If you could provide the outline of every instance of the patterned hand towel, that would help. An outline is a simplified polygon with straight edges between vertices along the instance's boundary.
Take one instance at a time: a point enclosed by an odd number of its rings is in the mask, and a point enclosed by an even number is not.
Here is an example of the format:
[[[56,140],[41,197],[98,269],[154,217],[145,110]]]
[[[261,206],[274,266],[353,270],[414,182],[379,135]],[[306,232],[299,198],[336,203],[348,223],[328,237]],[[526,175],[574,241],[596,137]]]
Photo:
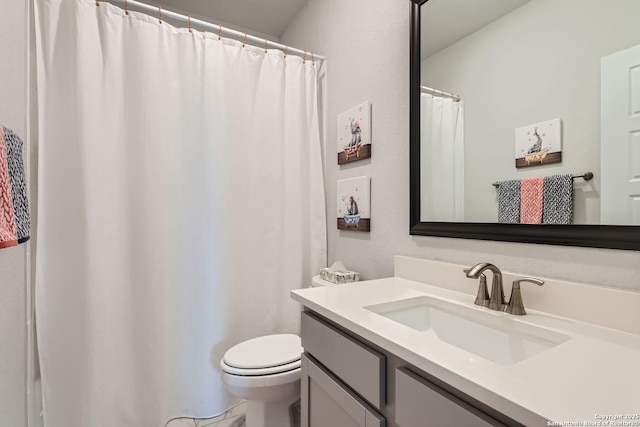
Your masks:
[[[528,178],[521,181],[521,210],[520,222],[524,224],[538,224],[542,223],[543,207],[544,178]]]
[[[498,184],[498,223],[520,223],[520,209],[521,185],[520,180],[510,180],[508,181],[503,181]]]
[[[549,176],[544,178],[544,196],[543,223],[548,224],[571,224],[573,220],[573,177],[570,173],[565,175],[557,175]]]
[[[15,221],[15,215],[13,207],[12,198],[11,185],[8,170],[7,152],[3,129],[0,125],[0,248],[4,248],[17,245],[17,233]]]
[[[15,220],[17,232],[18,243],[26,242],[30,237],[30,222],[28,198],[24,169],[23,152],[23,142],[16,133],[6,128],[3,128],[7,151],[8,165],[8,170],[10,178],[12,194],[12,199],[15,216]]]

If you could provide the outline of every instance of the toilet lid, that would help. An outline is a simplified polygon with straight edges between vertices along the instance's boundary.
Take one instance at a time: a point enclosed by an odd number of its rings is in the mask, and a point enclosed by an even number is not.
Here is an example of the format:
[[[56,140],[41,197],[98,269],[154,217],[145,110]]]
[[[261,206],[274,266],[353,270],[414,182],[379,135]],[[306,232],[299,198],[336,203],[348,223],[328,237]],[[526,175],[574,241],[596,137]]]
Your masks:
[[[258,337],[238,344],[227,351],[223,358],[223,362],[227,365],[231,367],[243,369],[253,369],[268,368],[288,364],[300,360],[301,354],[303,350],[300,337],[293,334],[279,334]]]

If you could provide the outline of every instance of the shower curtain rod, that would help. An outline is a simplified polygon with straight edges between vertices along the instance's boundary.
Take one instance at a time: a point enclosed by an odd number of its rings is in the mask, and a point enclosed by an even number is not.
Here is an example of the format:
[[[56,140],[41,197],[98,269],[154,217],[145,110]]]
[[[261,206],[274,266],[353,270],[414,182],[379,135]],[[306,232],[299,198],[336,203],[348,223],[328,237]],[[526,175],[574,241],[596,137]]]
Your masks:
[[[95,0],[98,7],[101,2],[116,3],[125,7],[125,12],[128,13],[129,6],[133,6],[140,10],[149,14],[156,14],[160,20],[165,17],[187,22],[190,29],[195,24],[219,35],[236,38],[243,42],[250,42],[254,46],[275,48],[283,51],[287,54],[294,54],[310,60],[325,60],[324,56],[314,54],[314,53],[294,48],[258,37],[239,31],[228,28],[221,25],[208,22],[175,12],[156,6],[151,5],[134,0]]]
[[[421,91],[423,92],[427,92],[431,94],[439,95],[452,98],[456,101],[460,101],[462,98],[458,95],[446,92],[436,89],[425,86],[421,86]]]

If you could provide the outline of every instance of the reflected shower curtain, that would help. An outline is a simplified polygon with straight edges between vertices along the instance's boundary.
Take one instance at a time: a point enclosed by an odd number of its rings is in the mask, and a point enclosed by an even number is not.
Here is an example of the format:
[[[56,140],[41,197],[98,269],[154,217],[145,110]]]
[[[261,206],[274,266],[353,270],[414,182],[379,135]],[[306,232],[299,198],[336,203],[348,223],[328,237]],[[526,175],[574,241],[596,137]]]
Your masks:
[[[223,412],[232,402],[219,380],[219,361],[226,349],[243,340],[263,334],[299,332],[299,306],[289,298],[289,290],[302,287],[326,262],[326,225],[316,98],[316,70],[311,62],[273,50],[254,48],[209,34],[175,28],[152,17],[123,11],[104,2],[98,8],[94,0],[35,0],[39,121],[38,236],[36,260],[36,305],[46,427],[160,427],[176,416],[209,417]]]
[[[427,94],[421,94],[421,143],[420,148],[421,156],[421,221],[464,221],[464,132],[463,101],[455,102],[450,98],[435,97]]]

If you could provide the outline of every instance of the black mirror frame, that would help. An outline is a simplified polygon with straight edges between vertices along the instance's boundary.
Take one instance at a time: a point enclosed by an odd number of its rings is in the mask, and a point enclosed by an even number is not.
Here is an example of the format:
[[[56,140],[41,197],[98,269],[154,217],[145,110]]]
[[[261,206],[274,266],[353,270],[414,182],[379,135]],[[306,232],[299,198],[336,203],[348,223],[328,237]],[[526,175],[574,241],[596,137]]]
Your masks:
[[[518,224],[482,223],[429,222],[420,222],[420,102],[421,48],[420,44],[421,26],[420,6],[429,0],[411,0],[410,59],[410,224],[410,234],[414,235],[515,242],[630,250],[640,250],[640,226],[594,225],[540,225]]]

